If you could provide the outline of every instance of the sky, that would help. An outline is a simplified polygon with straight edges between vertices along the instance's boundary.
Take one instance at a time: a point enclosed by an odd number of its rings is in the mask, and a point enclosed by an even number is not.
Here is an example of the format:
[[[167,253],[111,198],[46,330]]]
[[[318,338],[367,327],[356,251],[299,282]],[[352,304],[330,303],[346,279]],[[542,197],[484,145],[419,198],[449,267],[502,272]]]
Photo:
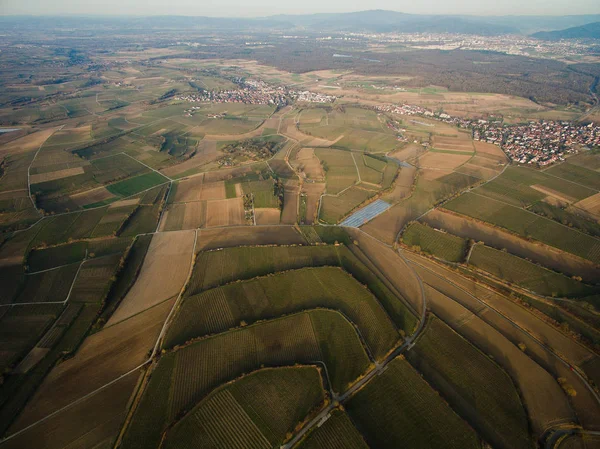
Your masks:
[[[417,14],[461,14],[484,15],[554,15],[577,14],[600,14],[600,2],[596,0],[507,0],[500,1],[472,0],[372,0],[366,2],[362,0],[266,0],[34,0],[0,0],[0,15],[17,14],[50,14],[54,15],[69,14],[134,15],[178,15],[232,17],[251,17],[281,14],[302,14],[307,13],[360,11],[366,9],[385,9]]]

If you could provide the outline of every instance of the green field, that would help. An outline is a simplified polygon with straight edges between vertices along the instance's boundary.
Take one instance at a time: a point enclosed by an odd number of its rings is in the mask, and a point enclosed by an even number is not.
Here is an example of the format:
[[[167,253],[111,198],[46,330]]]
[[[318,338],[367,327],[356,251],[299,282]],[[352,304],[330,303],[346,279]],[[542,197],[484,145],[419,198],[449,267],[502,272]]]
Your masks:
[[[351,152],[347,151],[331,149],[317,148],[314,153],[320,160],[323,166],[326,176],[326,193],[335,195],[358,182],[358,176],[356,167]]]
[[[588,219],[562,208],[551,205],[544,202],[537,202],[532,205],[529,210],[539,215],[545,216],[566,226],[573,227],[594,237],[600,237],[600,222]]]
[[[473,193],[466,193],[444,205],[448,209],[501,227],[527,238],[535,239],[546,244],[587,259],[596,263],[600,263],[600,240],[567,227],[547,218],[539,216],[518,207],[511,206]]]
[[[580,200],[597,193],[592,189],[585,187],[585,180],[579,179],[574,182],[556,177],[551,175],[553,169],[557,169],[559,166],[551,168],[546,172],[518,166],[509,166],[499,177],[479,188],[476,192],[517,206],[525,207],[546,197],[547,194],[534,189],[530,186],[537,186],[548,189],[572,198],[576,200]]]
[[[337,267],[324,267],[322,268],[306,268],[227,285],[198,295],[186,298],[165,338],[165,344],[169,347],[184,343],[192,338],[226,331],[242,322],[249,323],[282,315],[320,307],[339,310],[357,326],[375,357],[381,359],[395,344],[400,336],[388,316],[375,297],[352,277]]]
[[[337,196],[324,196],[322,200],[319,218],[326,223],[335,224],[350,213],[364,202],[375,195],[376,191],[368,190],[357,186],[353,186]]]
[[[409,363],[401,359],[395,359],[382,374],[376,377],[350,399],[346,407],[350,416],[370,447],[381,449],[405,447],[425,449],[450,448],[462,449],[482,447],[477,435],[444,401],[420,376]]]
[[[336,409],[331,414],[327,421],[314,429],[309,434],[298,446],[299,449],[369,449],[361,434],[359,433],[346,413],[340,410]]]
[[[575,280],[503,251],[498,250],[482,245],[476,245],[472,252],[469,263],[478,268],[491,273],[497,277],[526,288],[544,296],[573,297],[580,297],[592,295],[598,290]]]
[[[398,328],[408,333],[413,329],[416,319],[401,300],[393,294],[377,276],[372,272],[345,246],[328,245],[304,247],[300,246],[284,247],[286,246],[228,248],[223,250],[203,252],[198,254],[187,292],[188,295],[193,295],[213,287],[238,280],[242,280],[277,272],[311,266],[339,266],[368,288],[377,298]],[[342,228],[317,226],[319,227],[302,227],[303,231],[314,233],[321,240],[332,244],[337,241],[351,244],[347,234]]]
[[[438,389],[446,401],[481,434],[483,438],[495,448],[506,449],[530,448],[534,445],[529,433],[527,413],[521,401],[517,388],[506,372],[492,360],[440,320],[435,318],[430,320],[422,337],[420,337],[414,349],[407,353],[408,360],[425,378],[434,388]]]
[[[38,274],[27,275],[22,289],[14,301],[18,303],[39,302],[61,302],[66,300],[70,289],[77,273],[79,266],[78,262]]]
[[[579,155],[564,163],[556,165],[548,169],[547,173],[551,174],[572,182],[589,186],[597,190],[600,190],[600,174],[594,169],[593,164],[591,166],[589,160],[583,159],[586,155]],[[582,159],[583,166],[578,160],[578,159]]]
[[[167,181],[167,179],[161,174],[154,172],[144,174],[122,181],[107,186],[107,190],[116,195],[127,197],[151,188]]]
[[[168,432],[164,444],[165,449],[189,449],[201,447],[211,447],[227,449],[237,446],[241,440],[245,447],[261,447],[268,448],[280,446],[286,436],[314,408],[324,400],[324,394],[319,371],[311,367],[262,369],[214,391],[197,405]]]
[[[275,185],[274,180],[268,179],[270,180],[258,181],[249,181],[240,183],[244,194],[253,194],[254,208],[280,208],[280,200],[275,194]]]
[[[401,238],[403,243],[414,248],[415,246],[420,250],[445,260],[452,262],[463,262],[467,246],[466,240],[445,232],[438,231],[428,226],[418,223],[413,223],[406,228]]]
[[[224,383],[265,366],[281,366],[322,361],[327,366],[332,388],[336,391],[344,391],[350,383],[366,370],[369,360],[352,325],[336,312],[321,310],[297,314],[241,328],[201,340],[162,357],[158,365],[161,375],[155,378],[155,371],[124,440],[124,448],[144,448],[157,446],[162,432],[166,425],[192,408],[213,389]]]

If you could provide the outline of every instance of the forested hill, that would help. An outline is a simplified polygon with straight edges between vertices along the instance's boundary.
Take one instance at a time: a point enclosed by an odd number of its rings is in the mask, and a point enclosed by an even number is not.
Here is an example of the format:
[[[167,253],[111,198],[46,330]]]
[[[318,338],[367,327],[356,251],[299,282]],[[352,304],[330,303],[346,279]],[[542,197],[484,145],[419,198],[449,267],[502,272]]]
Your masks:
[[[569,28],[562,30],[535,33],[532,36],[539,39],[548,40],[573,39],[600,39],[600,22],[594,22],[581,26]]]

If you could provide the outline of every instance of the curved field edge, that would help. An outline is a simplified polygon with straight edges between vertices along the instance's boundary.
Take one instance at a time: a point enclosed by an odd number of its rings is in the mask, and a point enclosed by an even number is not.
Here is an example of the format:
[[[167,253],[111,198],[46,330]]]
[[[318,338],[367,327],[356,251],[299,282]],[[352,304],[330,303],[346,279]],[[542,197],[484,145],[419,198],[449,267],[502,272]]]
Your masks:
[[[343,230],[335,228],[336,234],[326,228],[320,238],[331,244],[303,246],[261,246],[228,248],[201,252],[197,255],[193,273],[187,288],[186,295],[194,295],[208,289],[239,280],[245,280],[278,272],[307,267],[338,266],[350,274],[360,283],[366,286],[379,301],[396,326],[406,334],[411,334],[417,324],[416,314],[408,304],[407,300],[397,292],[393,292],[379,274],[375,273],[360,260],[352,251],[356,250],[360,251]],[[338,240],[344,243],[332,244]],[[314,229],[320,230],[321,226]]]
[[[149,448],[158,446],[163,432],[169,424],[184,414],[213,389],[224,383],[265,366],[285,366],[320,362],[325,364],[328,387],[338,392],[343,391],[369,368],[369,360],[353,327],[341,314],[333,311],[315,310],[259,323],[200,340],[165,354],[158,361],[123,440],[123,448]]]
[[[319,368],[310,366],[268,368],[256,371],[222,386],[213,391],[172,427],[167,432],[162,445],[165,449],[188,449],[211,446],[211,442],[218,441],[217,447],[225,449],[235,446],[236,442],[243,441],[246,445],[254,447],[275,447],[281,444],[291,432],[325,400],[325,393]]]
[[[222,332],[241,324],[320,307],[337,310],[356,326],[367,346],[376,359],[381,359],[398,343],[400,336],[397,329],[375,296],[339,267],[309,267],[256,278],[219,287],[185,299],[169,329],[164,344],[169,347],[184,343],[192,338]]]
[[[424,377],[433,387],[437,389],[459,415],[469,422],[493,447],[506,449],[531,448],[533,443],[530,433],[528,416],[518,390],[510,376],[494,361],[438,318],[432,317],[412,350],[407,353],[407,359]]]
[[[405,447],[462,449],[482,447],[480,439],[475,431],[453,411],[439,395],[403,357],[398,357],[389,364],[386,370],[370,382],[350,399],[346,406],[349,414],[370,447],[386,449]]]
[[[335,409],[330,415],[325,422],[321,424],[310,432],[298,445],[298,449],[370,449],[363,437],[358,431],[349,417],[347,413],[340,409]]]

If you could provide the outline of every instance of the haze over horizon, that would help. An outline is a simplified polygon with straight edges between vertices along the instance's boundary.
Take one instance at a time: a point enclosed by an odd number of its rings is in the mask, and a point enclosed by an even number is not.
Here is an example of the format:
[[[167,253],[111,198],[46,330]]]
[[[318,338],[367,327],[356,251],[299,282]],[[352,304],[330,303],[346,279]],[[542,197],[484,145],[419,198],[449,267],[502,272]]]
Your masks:
[[[53,2],[42,0],[0,0],[0,15],[71,15],[76,14],[113,15],[175,15],[225,17],[259,17],[283,14],[305,14],[354,12],[369,9],[383,9],[413,14],[468,15],[494,16],[499,15],[567,15],[600,14],[600,7],[597,1],[591,0],[574,0],[566,4],[557,0],[533,0],[526,3],[516,0],[507,0],[501,4],[490,5],[476,0],[456,1],[424,0],[418,3],[405,1],[377,0],[370,2],[367,9],[363,1],[355,0],[335,0],[325,3],[315,0],[307,0],[299,4],[295,2],[283,2],[276,0],[257,0],[251,3],[241,4],[236,0],[225,0],[201,4],[193,0],[175,0],[168,2],[160,0],[108,0],[88,2],[81,2],[77,0],[57,0]]]

